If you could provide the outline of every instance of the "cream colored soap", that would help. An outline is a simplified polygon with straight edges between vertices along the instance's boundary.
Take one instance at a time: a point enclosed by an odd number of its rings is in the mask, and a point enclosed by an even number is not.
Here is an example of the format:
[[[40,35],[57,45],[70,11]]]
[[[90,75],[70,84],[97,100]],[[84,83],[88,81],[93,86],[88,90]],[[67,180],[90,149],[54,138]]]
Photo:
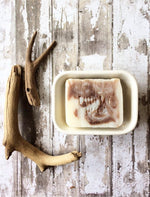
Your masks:
[[[116,128],[120,126],[123,122],[123,100],[122,87],[119,79],[115,78],[113,79],[70,79],[66,80],[65,89],[65,101],[66,119],[66,123],[71,127],[91,127]]]

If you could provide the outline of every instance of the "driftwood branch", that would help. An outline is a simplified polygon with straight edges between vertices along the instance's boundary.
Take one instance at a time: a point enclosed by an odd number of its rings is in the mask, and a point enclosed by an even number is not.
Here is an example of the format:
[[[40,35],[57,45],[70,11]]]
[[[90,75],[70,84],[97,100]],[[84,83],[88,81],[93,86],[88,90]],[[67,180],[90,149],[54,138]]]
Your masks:
[[[29,104],[34,106],[38,106],[40,105],[40,101],[38,92],[35,79],[35,73],[39,65],[43,60],[56,45],[56,41],[53,41],[51,45],[47,48],[47,50],[42,53],[36,60],[32,61],[31,59],[32,49],[37,32],[35,32],[32,37],[29,43],[26,54],[25,74],[25,85],[26,93],[28,100]]]
[[[19,92],[20,88],[21,72],[21,68],[18,64],[12,68],[12,70],[10,76],[7,83],[6,94],[5,110],[4,121],[4,135],[3,144],[5,147],[5,156],[8,160],[12,152],[16,150],[17,151],[21,152],[24,156],[29,158],[37,164],[41,171],[44,171],[48,166],[52,166],[63,165],[77,160],[81,157],[81,153],[76,151],[74,151],[70,153],[58,156],[52,156],[44,153],[37,148],[26,141],[20,134],[18,126],[18,112]]]

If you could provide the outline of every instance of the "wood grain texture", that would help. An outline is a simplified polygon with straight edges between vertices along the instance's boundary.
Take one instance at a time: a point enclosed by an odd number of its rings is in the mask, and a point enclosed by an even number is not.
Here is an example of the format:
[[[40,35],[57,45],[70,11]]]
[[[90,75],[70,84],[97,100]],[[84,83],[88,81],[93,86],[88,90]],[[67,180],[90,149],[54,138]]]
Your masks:
[[[111,69],[111,33],[112,23],[111,13],[112,9],[111,5],[102,0],[90,0],[86,1],[79,1],[79,50],[79,69],[86,70],[96,70]],[[84,136],[80,138],[81,153],[82,151],[83,156],[80,160],[80,179],[81,195],[83,196],[90,195],[111,196],[111,137],[103,136]]]
[[[149,181],[150,179],[150,60],[149,56],[150,58],[150,54],[149,45],[148,47],[148,84],[147,97],[148,111],[148,117],[147,121],[148,125],[147,142],[148,152],[148,162],[149,176]],[[149,185],[149,194],[150,192],[150,183]]]
[[[37,84],[41,100],[41,104],[39,108],[34,108],[29,105],[24,90],[22,94],[23,98],[20,108],[22,112],[20,116],[20,119],[22,123],[20,126],[22,131],[22,135],[31,143],[35,145],[47,153],[51,154],[52,152],[51,134],[50,115],[50,74],[50,56],[40,65],[36,75],[37,79]],[[25,65],[25,55],[27,46],[30,39],[33,33],[37,30],[38,34],[33,48],[32,57],[34,59],[40,55],[50,44],[51,40],[50,28],[49,23],[50,10],[49,8],[50,6],[49,2],[42,0],[38,3],[35,1],[30,1],[16,1],[16,29],[18,30],[16,34],[16,61],[23,66]],[[21,191],[21,196],[34,196],[51,195],[52,190],[47,189],[52,187],[52,169],[49,169],[43,173],[41,173],[36,165],[27,158],[22,157],[21,162],[21,166],[17,166],[20,171],[20,188],[17,189]]]
[[[11,66],[17,63],[24,67],[26,48],[31,37],[36,29],[38,33],[33,49],[32,58],[38,57],[50,44],[54,39],[59,43],[54,50],[40,66],[37,72],[37,83],[41,100],[41,106],[37,108],[29,106],[25,95],[24,86],[22,90],[19,111],[20,129],[24,138],[47,153],[55,155],[68,152],[76,149],[81,151],[83,155],[79,162],[72,163],[68,165],[48,168],[44,173],[41,173],[34,163],[15,152],[7,162],[4,157],[4,147],[0,145],[1,150],[0,159],[0,196],[5,197],[32,197],[30,196],[42,197],[46,196],[59,197],[65,196],[75,197],[86,196],[91,197],[95,196],[118,197],[148,197],[150,193],[150,85],[150,46],[149,42],[150,34],[150,13],[149,15],[150,2],[146,0],[129,0],[125,1],[121,0],[75,0],[71,1],[67,0],[62,1],[56,0],[18,0],[14,1],[9,0],[5,1],[0,1],[0,6],[1,10],[0,15],[0,71],[1,75],[0,80],[0,137],[1,143],[3,138],[3,120],[6,82],[11,70]],[[139,88],[139,118],[137,126],[134,131],[122,136],[71,136],[62,134],[53,126],[51,114],[51,92],[53,80],[57,74],[67,70],[101,70],[103,69],[123,69],[132,73],[137,80]]]
[[[136,128],[133,132],[123,136],[117,136],[113,137],[113,196],[149,196],[149,184],[148,161],[148,157],[147,136],[148,128],[147,121],[148,117],[147,110],[146,98],[148,85],[147,83],[148,63],[148,57],[147,50],[149,39],[149,22],[146,16],[148,13],[148,2],[140,0],[136,2],[137,1],[120,1],[118,4],[118,1],[114,0],[113,6],[114,8],[114,26],[113,33],[114,37],[113,54],[113,69],[122,69],[127,70],[134,75],[137,80],[139,88],[139,117],[138,124]]]
[[[53,37],[57,42],[58,44],[53,54],[53,79],[58,73],[69,70],[75,70],[77,66],[78,48],[78,1],[76,0],[72,1],[66,0],[65,1],[53,0]],[[79,169],[78,162],[76,162],[63,166],[59,166],[54,168],[53,186],[53,196],[79,196],[79,173],[78,175]],[[75,150],[79,150],[78,136],[65,135],[61,133],[54,127],[53,136],[53,154],[56,155],[69,152]]]
[[[12,31],[11,29],[11,25],[10,21],[12,20],[13,16],[11,11],[14,10],[15,6],[14,3],[10,4],[10,2],[2,2],[1,0],[0,5],[1,10],[0,15],[0,21],[1,25],[0,30],[0,71],[1,75],[0,80],[0,143],[0,148],[1,152],[0,157],[0,167],[1,165],[0,174],[0,195],[3,196],[9,196],[10,194],[14,195],[15,178],[17,174],[14,176],[15,169],[14,169],[16,162],[17,164],[17,159],[16,154],[12,155],[12,157],[9,162],[4,159],[5,157],[5,150],[3,145],[2,144],[4,132],[4,121],[3,123],[4,118],[4,114],[5,96],[5,89],[8,77],[11,70],[11,66],[10,66],[12,63],[11,59],[13,55],[13,47],[11,48],[10,46],[12,41],[14,41],[12,36],[11,35]]]

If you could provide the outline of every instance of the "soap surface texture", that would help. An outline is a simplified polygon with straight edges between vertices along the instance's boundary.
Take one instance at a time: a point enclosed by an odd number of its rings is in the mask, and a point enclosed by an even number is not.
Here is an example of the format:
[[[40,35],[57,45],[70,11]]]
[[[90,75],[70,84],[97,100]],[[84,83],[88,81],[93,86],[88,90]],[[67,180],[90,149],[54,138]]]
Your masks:
[[[93,128],[97,127],[104,128],[116,128],[120,126],[123,122],[123,98],[122,87],[119,78],[114,78],[112,79],[70,79],[66,80],[65,87],[65,105],[66,123],[71,127],[89,127]]]

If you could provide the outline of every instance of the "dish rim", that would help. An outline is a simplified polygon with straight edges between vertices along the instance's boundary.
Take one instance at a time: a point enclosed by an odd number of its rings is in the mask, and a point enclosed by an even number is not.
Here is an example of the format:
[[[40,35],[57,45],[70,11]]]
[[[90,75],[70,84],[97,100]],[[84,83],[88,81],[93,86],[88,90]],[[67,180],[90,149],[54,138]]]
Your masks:
[[[120,135],[125,134],[132,131],[136,126],[138,118],[138,86],[137,82],[135,78],[132,74],[127,71],[123,70],[105,70],[99,71],[101,70],[95,71],[65,71],[60,73],[55,77],[52,88],[52,118],[56,129],[65,134],[72,135]],[[121,75],[122,74],[128,76],[129,79],[130,77],[130,82],[132,79],[132,86],[131,90],[134,86],[134,93],[135,91],[134,100],[134,104],[133,101],[133,97],[131,97],[131,112],[135,111],[134,112],[134,117],[132,114],[131,116],[131,120],[127,128],[123,129],[119,131],[114,131],[118,129],[119,128],[74,128],[70,127],[66,124],[70,131],[63,129],[57,124],[56,117],[56,112],[55,107],[56,103],[55,101],[57,84],[58,80],[59,80],[66,75],[71,75],[70,79],[71,78],[78,78],[76,77],[72,77],[72,75],[78,75],[79,80],[81,77],[82,79],[82,75],[84,75],[83,78],[84,80],[85,75],[91,75],[91,79],[95,77],[93,76],[100,75],[102,78],[102,74],[104,78],[104,75]],[[113,76],[112,76],[112,78],[116,78]],[[69,77],[65,78],[68,79]],[[118,78],[120,77],[115,77]]]

